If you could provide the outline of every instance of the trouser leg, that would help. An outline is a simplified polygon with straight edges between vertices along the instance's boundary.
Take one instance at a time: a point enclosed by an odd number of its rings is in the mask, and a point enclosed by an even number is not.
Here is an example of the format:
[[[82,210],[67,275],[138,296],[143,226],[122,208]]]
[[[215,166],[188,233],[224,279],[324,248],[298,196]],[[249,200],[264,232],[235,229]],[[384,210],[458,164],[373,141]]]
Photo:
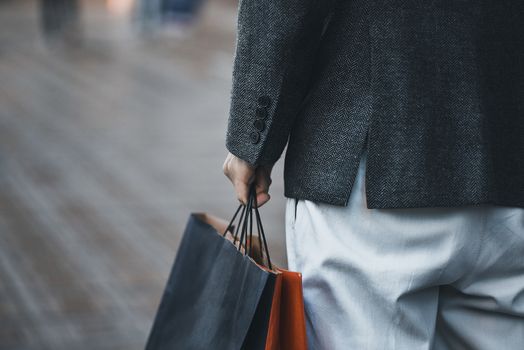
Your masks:
[[[474,268],[462,278],[449,285],[441,287],[434,350],[470,349],[475,350],[524,350],[524,209],[497,207],[490,210],[485,217],[485,231],[482,237],[482,244]]]
[[[342,207],[302,200],[288,199],[286,210],[286,234],[289,268],[302,272],[309,344],[311,349],[354,349],[358,350],[375,349],[430,349],[434,338],[439,291],[439,286],[457,280],[472,267],[479,250],[480,241],[476,238],[482,229],[484,208],[467,207],[463,208],[381,209],[367,209],[365,202],[364,170],[366,161],[364,157],[347,207]]]

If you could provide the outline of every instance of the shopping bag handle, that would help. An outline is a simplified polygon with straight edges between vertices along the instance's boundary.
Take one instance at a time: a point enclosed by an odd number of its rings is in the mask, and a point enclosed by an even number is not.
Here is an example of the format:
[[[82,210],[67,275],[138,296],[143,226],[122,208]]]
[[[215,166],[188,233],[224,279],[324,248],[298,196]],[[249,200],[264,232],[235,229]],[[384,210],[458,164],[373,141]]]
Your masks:
[[[243,241],[244,243],[244,254],[251,256],[253,252],[252,250],[253,222],[253,209],[255,212],[255,219],[257,228],[259,245],[261,250],[260,252],[263,257],[262,249],[264,249],[268,264],[269,269],[272,269],[272,265],[265,235],[258,208],[256,194],[256,185],[254,181],[250,186],[247,204],[240,204],[222,235],[224,238],[228,230],[232,233],[233,223],[239,212],[241,213],[235,229],[233,242],[237,241],[238,234],[240,229],[240,238],[238,248],[239,252]],[[249,231],[248,228],[248,221],[249,223]],[[248,240],[248,235],[249,237],[249,243]]]

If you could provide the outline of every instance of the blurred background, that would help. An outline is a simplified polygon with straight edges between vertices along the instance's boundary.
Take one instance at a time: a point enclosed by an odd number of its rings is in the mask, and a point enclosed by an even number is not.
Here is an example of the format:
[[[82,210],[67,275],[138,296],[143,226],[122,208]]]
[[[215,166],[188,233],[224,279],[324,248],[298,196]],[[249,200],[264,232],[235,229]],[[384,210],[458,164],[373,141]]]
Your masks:
[[[238,205],[232,186],[221,170],[226,154],[225,141],[235,37],[237,1],[231,0],[0,0],[0,349],[143,349],[187,219],[191,212],[207,212],[229,220]],[[284,203],[281,159],[273,170],[272,200],[260,209],[273,260],[285,268]]]

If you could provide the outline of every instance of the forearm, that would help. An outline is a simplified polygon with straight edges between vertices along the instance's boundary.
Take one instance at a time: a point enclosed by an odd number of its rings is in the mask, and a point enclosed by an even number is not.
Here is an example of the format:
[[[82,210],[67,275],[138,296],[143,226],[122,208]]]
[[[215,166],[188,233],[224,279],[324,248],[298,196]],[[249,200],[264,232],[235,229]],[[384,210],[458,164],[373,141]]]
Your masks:
[[[226,146],[229,151],[252,165],[270,164],[278,160],[284,148],[297,112],[306,92],[312,66],[324,26],[335,1],[329,0],[302,0],[241,0],[238,9],[237,35],[235,51],[229,116],[226,139]]]

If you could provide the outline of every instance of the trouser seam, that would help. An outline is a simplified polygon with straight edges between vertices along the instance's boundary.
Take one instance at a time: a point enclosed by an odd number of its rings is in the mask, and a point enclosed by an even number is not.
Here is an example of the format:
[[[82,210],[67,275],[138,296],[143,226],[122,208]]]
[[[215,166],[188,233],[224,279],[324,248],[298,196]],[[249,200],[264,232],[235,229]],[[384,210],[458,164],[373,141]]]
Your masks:
[[[488,220],[487,221],[488,212],[489,208],[483,208],[482,211],[482,222],[480,235],[476,251],[475,257],[473,260],[473,265],[471,269],[471,275],[475,271],[480,264],[480,260],[481,252],[485,239],[486,233],[488,230],[487,226]]]

